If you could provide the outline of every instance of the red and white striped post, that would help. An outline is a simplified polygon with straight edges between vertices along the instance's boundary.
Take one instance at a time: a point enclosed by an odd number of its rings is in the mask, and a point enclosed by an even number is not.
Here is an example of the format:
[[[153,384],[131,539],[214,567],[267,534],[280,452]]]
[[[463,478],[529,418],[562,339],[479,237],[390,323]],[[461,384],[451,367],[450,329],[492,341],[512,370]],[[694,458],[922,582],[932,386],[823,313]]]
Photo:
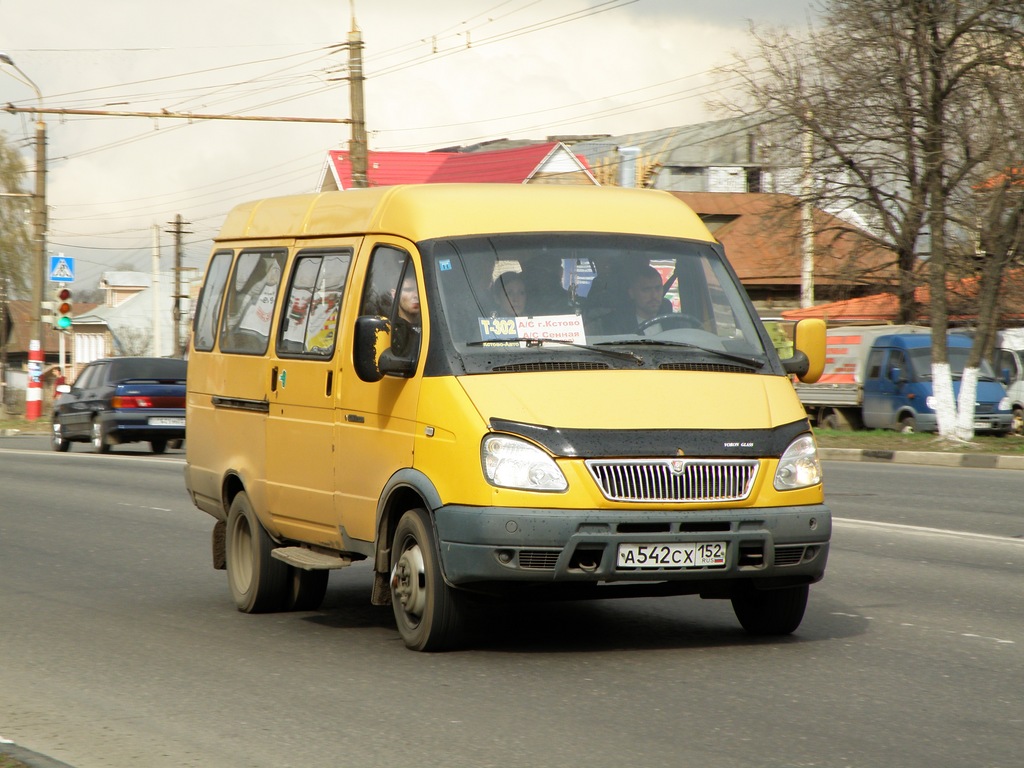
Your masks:
[[[26,418],[31,421],[38,420],[42,414],[43,392],[42,373],[44,358],[41,342],[35,339],[30,341],[28,360],[28,371],[29,375],[26,396]]]

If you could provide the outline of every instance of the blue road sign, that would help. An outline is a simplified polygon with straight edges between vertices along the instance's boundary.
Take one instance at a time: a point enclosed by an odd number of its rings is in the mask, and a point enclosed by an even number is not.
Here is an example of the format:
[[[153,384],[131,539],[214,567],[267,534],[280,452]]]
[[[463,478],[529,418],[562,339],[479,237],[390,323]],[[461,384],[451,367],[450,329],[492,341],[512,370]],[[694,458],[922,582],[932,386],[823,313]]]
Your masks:
[[[62,254],[49,257],[49,281],[60,283],[65,282],[69,283],[74,281],[74,257],[67,257]]]

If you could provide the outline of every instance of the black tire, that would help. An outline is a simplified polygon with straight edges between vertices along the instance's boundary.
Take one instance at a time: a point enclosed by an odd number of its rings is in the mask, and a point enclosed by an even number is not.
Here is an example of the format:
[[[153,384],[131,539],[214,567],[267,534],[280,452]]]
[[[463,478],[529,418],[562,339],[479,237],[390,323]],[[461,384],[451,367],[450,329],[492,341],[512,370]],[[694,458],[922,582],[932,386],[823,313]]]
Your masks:
[[[306,570],[289,566],[289,588],[286,603],[286,609],[293,611],[316,611],[322,603],[325,596],[330,572],[326,570]]]
[[[1024,435],[1024,408],[1018,406],[1013,409],[1013,416],[1011,432],[1013,434],[1020,435]]]
[[[104,433],[98,417],[92,421],[91,436],[91,441],[94,451],[99,454],[106,454],[110,452],[110,443],[107,437]]]
[[[732,597],[732,604],[736,617],[747,632],[757,636],[788,635],[795,631],[803,620],[810,590],[807,585],[771,590],[759,590],[751,585],[744,588]]]
[[[55,419],[52,425],[50,438],[51,440],[51,447],[54,451],[63,452],[68,452],[71,443],[63,437],[60,424]]]
[[[916,433],[916,419],[910,415],[900,418],[900,432],[907,434]]]
[[[226,565],[229,587],[238,610],[247,613],[262,613],[285,609],[288,596],[288,565],[270,556],[274,544],[259,522],[245,493],[241,492],[234,497],[228,514],[225,545]]]
[[[150,441],[151,449],[152,453],[157,454],[161,454],[165,453],[167,446],[167,439],[158,439]]]
[[[406,511],[399,522],[394,535],[392,549],[391,591],[392,605],[399,633],[408,648],[419,651],[442,651],[456,647],[463,635],[464,596],[447,585],[442,578],[430,518],[423,508]]]

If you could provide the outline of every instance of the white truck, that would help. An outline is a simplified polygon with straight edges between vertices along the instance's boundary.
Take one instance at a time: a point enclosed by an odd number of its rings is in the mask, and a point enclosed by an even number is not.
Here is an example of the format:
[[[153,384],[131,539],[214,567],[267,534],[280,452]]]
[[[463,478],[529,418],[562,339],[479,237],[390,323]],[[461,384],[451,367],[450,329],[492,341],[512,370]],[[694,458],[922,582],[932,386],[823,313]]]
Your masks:
[[[1024,328],[1002,330],[997,336],[997,346],[994,365],[998,379],[1006,388],[1013,414],[1013,432],[1019,435],[1024,433]]]

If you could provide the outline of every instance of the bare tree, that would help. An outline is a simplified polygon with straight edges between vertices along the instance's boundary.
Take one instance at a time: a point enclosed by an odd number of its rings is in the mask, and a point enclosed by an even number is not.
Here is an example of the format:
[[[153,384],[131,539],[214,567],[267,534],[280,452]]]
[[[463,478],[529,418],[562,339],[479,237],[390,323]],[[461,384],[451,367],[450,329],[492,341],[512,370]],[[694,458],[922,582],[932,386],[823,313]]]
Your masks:
[[[1020,161],[1021,114],[1012,96],[1019,87],[1024,24],[1019,0],[823,0],[821,26],[800,37],[785,31],[753,32],[760,54],[756,61],[742,62],[729,71],[742,76],[753,107],[764,112],[794,158],[809,136],[813,139],[814,204],[827,210],[860,210],[871,219],[870,234],[896,253],[899,275],[900,316],[905,321],[914,315],[913,296],[923,270],[930,286],[929,314],[932,328],[932,360],[940,435],[952,438],[973,437],[973,397],[983,340],[979,340],[973,372],[966,372],[961,388],[961,414],[958,420],[946,349],[949,312],[946,292],[951,244],[967,241],[968,223],[957,206],[970,199],[972,216],[986,209],[997,221],[1001,215],[985,207],[984,196],[973,195],[981,172]],[[987,267],[1000,274],[1006,262],[990,260]]]
[[[31,259],[27,257],[30,251],[29,231],[31,198],[22,188],[25,172],[25,166],[22,157],[14,146],[7,141],[6,135],[0,132],[0,281],[8,280],[14,291],[19,292],[27,288]]]
[[[152,334],[148,329],[127,325],[122,325],[115,329],[111,329],[115,338],[115,347],[120,356],[141,356],[158,354],[152,350],[153,342]]]

